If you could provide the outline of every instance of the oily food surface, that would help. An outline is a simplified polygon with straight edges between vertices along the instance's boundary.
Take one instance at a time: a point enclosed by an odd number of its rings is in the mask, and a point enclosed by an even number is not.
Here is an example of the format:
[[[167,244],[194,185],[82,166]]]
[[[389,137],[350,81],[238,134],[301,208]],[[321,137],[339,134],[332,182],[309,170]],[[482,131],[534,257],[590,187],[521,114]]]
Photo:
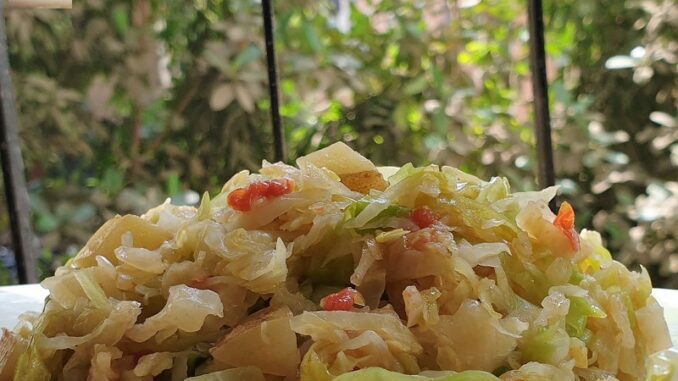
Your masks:
[[[555,216],[546,206],[557,190],[553,187],[539,192],[512,193],[505,178],[484,181],[450,167],[405,165],[385,178],[372,163],[340,143],[298,160],[298,167],[265,163],[257,175],[242,171],[229,180],[215,198],[205,195],[198,209],[165,203],[140,216],[118,216],[101,227],[80,254],[42,283],[51,292],[43,314],[27,317],[9,338],[15,351],[0,373],[14,372],[14,380],[300,380],[304,381],[409,380],[483,381],[500,380],[660,380],[669,373],[661,357],[651,355],[671,345],[662,311],[650,294],[652,287],[646,271],[632,272],[613,260],[596,232],[574,230],[575,212],[565,203]]]

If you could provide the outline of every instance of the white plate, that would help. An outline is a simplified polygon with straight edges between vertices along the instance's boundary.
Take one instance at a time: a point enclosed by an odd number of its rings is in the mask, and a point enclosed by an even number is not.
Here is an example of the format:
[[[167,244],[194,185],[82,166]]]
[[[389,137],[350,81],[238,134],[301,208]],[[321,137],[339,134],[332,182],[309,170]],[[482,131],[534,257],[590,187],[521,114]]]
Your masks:
[[[44,301],[49,292],[36,284],[30,285],[10,286],[0,287],[0,327],[12,330],[18,322],[19,315],[28,311],[34,311],[38,312],[42,311]]]

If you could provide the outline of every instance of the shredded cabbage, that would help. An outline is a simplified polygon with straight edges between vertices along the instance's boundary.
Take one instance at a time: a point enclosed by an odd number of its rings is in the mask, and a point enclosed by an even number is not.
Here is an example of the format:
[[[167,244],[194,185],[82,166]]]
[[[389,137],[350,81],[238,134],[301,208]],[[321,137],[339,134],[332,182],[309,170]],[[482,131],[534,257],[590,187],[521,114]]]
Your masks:
[[[126,336],[137,342],[142,342],[154,337],[157,342],[161,342],[179,330],[185,332],[197,332],[202,326],[207,316],[212,315],[223,317],[223,307],[218,294],[210,290],[201,290],[182,285],[170,287],[167,303],[160,312],[146,319],[143,323],[135,325],[127,330]]]
[[[3,335],[0,353],[13,361],[0,361],[0,377],[10,374],[17,380],[241,381],[356,381],[360,380],[445,381],[613,381],[618,380],[667,381],[674,369],[662,351],[672,345],[662,309],[651,296],[652,285],[646,269],[634,273],[612,258],[599,233],[583,229],[580,233],[563,224],[572,214],[557,216],[547,206],[557,192],[556,186],[535,192],[512,192],[507,180],[498,176],[486,181],[451,167],[405,165],[381,169],[342,143],[298,159],[297,166],[264,162],[258,174],[243,171],[233,176],[213,198],[205,192],[198,208],[164,203],[141,216],[116,216],[102,226],[76,256],[41,283],[51,294],[39,319],[28,314],[12,335]],[[246,212],[230,201],[233,191],[240,197],[250,197],[252,208]],[[18,345],[4,344],[12,337]]]

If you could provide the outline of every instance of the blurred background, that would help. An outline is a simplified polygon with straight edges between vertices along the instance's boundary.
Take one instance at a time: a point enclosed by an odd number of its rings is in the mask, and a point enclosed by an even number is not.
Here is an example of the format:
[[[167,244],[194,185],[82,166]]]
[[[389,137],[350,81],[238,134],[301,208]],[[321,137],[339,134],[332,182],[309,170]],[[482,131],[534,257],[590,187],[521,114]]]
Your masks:
[[[251,0],[81,0],[69,11],[7,11],[7,29],[34,226],[40,242],[39,268],[43,278],[77,251],[102,222],[117,213],[140,213],[170,197],[178,204],[195,204],[204,190],[214,193],[237,169],[254,169],[272,155],[260,2]],[[516,191],[536,189],[525,0],[296,0],[275,2],[284,127],[291,159],[341,139],[379,164],[390,165],[438,163],[452,165],[486,178],[497,175],[508,177]],[[576,207],[578,227],[599,229],[617,259],[632,266],[646,265],[658,287],[678,288],[678,6],[673,0],[545,1],[551,109],[558,180],[563,196]],[[0,202],[0,284],[12,283],[14,266],[5,201]]]

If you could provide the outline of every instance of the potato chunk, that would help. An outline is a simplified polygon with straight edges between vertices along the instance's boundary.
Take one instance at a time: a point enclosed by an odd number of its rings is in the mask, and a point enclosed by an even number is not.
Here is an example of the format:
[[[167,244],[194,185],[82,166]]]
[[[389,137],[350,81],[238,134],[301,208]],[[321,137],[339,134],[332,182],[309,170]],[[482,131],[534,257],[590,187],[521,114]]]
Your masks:
[[[295,377],[300,361],[300,355],[297,346],[296,335],[292,330],[290,324],[292,313],[286,306],[271,310],[266,310],[251,316],[248,320],[237,326],[228,334],[210,351],[213,357],[219,362],[232,367],[254,366],[260,369],[265,373],[270,375]]]

